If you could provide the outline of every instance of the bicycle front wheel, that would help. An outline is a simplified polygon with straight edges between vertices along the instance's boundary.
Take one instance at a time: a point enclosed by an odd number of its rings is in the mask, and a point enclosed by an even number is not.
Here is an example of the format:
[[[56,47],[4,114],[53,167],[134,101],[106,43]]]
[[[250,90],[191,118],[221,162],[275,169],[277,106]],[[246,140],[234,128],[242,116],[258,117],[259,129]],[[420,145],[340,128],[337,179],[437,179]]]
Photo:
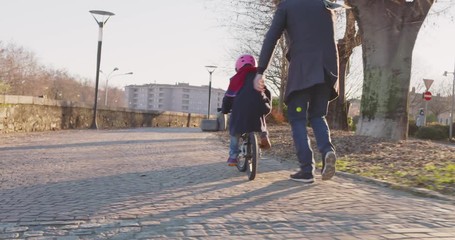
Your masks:
[[[259,149],[257,138],[255,133],[251,132],[248,136],[247,152],[247,156],[249,156],[247,159],[247,171],[248,179],[250,180],[254,180],[257,172],[257,162],[260,158]]]

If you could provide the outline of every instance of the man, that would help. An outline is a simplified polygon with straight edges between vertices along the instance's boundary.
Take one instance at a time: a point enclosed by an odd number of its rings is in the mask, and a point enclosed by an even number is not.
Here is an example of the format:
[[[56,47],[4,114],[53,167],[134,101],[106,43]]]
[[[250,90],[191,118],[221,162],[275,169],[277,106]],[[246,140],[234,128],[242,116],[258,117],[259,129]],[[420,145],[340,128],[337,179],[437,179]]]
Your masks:
[[[289,62],[288,78],[284,100],[288,107],[288,118],[290,122],[297,156],[300,164],[300,171],[290,176],[292,180],[308,183],[314,183],[314,158],[306,128],[308,119],[313,130],[323,162],[322,175],[322,180],[329,180],[334,176],[336,160],[335,148],[331,142],[330,131],[326,119],[328,103],[337,97],[338,71],[338,55],[334,35],[334,15],[323,0],[282,0],[278,5],[270,27],[265,37],[259,58],[258,67],[258,73],[255,79],[255,89],[262,92],[264,88],[264,79],[262,74],[266,69],[278,40],[285,31],[289,48],[286,57]]]

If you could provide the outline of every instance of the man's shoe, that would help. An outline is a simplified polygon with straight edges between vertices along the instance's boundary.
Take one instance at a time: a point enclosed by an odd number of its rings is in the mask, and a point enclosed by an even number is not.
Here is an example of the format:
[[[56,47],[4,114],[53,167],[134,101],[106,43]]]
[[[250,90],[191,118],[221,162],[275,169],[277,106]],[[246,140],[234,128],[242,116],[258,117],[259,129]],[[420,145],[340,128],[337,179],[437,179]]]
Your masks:
[[[228,164],[228,166],[237,166],[238,162],[238,159],[236,158],[228,158],[227,162]]]
[[[270,149],[271,147],[271,143],[267,135],[265,136],[261,136],[260,142],[259,146],[260,148],[265,150],[266,149]]]
[[[329,180],[334,176],[336,169],[336,156],[334,152],[332,151],[328,151],[330,152],[327,152],[324,158],[323,163],[322,176],[322,180]]]
[[[314,177],[312,173],[305,173],[301,171],[298,172],[290,175],[291,179],[295,181],[306,183],[313,183],[314,181]]]

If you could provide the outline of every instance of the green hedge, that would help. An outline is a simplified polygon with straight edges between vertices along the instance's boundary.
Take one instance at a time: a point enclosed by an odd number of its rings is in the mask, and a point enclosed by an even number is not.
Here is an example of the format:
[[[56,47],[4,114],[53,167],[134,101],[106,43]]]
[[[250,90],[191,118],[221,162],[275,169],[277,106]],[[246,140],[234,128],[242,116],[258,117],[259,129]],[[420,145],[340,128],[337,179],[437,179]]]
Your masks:
[[[429,124],[429,125],[422,127],[418,128],[418,130],[416,131],[414,136],[421,139],[439,140],[448,139],[449,135],[449,126],[445,125],[437,124]]]

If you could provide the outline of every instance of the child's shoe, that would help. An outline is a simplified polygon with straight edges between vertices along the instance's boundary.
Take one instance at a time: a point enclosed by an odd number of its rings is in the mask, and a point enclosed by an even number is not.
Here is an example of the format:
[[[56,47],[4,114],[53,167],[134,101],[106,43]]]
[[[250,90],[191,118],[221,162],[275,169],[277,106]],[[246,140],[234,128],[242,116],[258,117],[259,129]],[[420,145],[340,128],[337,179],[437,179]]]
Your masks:
[[[229,157],[227,161],[229,167],[230,166],[237,166],[238,162],[238,159],[236,158],[231,158]]]
[[[268,135],[264,134],[261,134],[260,138],[260,142],[259,147],[262,149],[270,149],[271,147],[271,143],[269,139]]]

